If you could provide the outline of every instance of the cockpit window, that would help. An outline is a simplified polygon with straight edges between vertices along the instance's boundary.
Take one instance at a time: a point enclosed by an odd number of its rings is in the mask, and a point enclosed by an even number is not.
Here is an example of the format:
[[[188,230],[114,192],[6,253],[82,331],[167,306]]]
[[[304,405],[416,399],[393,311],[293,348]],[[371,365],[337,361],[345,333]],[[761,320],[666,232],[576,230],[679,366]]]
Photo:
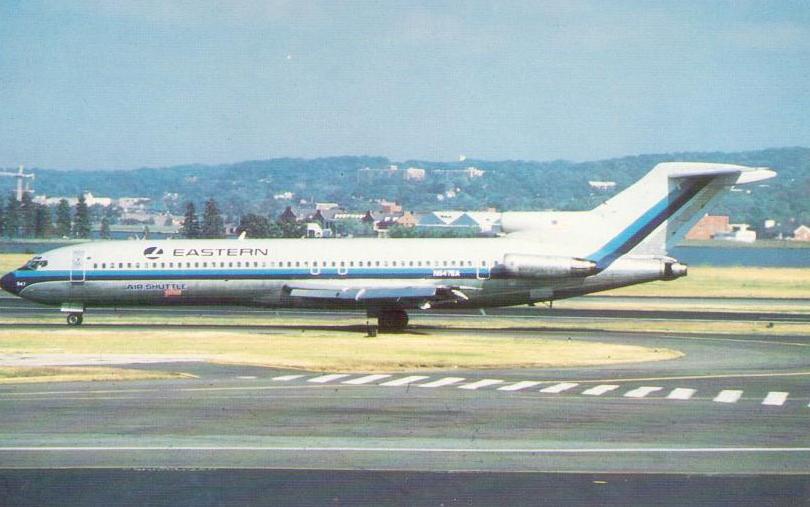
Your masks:
[[[48,261],[44,259],[40,256],[36,256],[27,262],[24,266],[19,269],[22,270],[36,270],[48,266]]]

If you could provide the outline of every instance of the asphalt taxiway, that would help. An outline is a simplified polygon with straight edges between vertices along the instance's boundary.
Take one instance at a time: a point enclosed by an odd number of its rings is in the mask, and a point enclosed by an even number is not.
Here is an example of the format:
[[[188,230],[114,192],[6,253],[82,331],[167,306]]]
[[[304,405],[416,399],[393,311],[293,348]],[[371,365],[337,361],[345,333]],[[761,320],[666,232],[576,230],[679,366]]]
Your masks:
[[[429,488],[449,506],[459,499],[482,505],[511,494],[511,504],[558,504],[562,501],[589,502],[633,496],[671,505],[724,498],[729,505],[754,498],[762,505],[774,498],[793,500],[807,497],[810,469],[810,336],[644,333],[553,330],[528,320],[526,326],[497,329],[464,327],[465,332],[526,340],[536,337],[632,344],[681,350],[685,356],[669,361],[574,368],[419,371],[390,373],[293,371],[253,366],[197,362],[182,358],[174,362],[140,362],[137,357],[116,360],[128,367],[190,373],[194,378],[148,381],[0,385],[0,472],[7,495],[25,491],[22,485],[37,483],[41,500],[56,499],[73,486],[80,503],[87,498],[77,484],[141,485],[152,494],[162,485],[195,497],[200,483],[215,473],[217,483],[285,491],[285,480],[311,485],[305,489],[315,505],[331,498],[349,499],[392,498],[415,500]],[[440,334],[459,332],[417,316],[415,332]],[[312,327],[329,328],[330,314],[304,314],[316,319]],[[269,324],[244,326],[271,333],[289,328]],[[220,498],[238,499],[245,489],[228,487]],[[240,328],[239,324],[199,325],[204,329]],[[128,329],[133,326],[113,323],[95,324],[87,318],[89,325]],[[42,488],[40,472],[60,488]],[[53,324],[6,324],[49,330]],[[151,473],[177,469],[188,471],[178,476]],[[336,326],[334,332],[356,332],[355,326]],[[674,496],[656,497],[663,483]],[[120,477],[120,470],[138,471]]]

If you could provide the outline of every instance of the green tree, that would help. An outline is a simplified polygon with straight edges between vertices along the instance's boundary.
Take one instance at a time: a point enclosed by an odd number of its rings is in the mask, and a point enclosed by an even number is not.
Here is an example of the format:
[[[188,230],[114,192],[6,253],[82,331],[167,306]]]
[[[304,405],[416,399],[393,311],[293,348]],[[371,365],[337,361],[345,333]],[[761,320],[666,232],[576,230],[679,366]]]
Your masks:
[[[29,238],[34,236],[36,207],[31,195],[29,192],[24,192],[20,204],[19,212],[20,218],[20,236],[22,237]]]
[[[225,234],[224,227],[224,222],[215,200],[212,198],[206,202],[201,229],[201,237],[210,239],[223,238]]]
[[[268,218],[263,216],[251,213],[245,215],[240,218],[240,222],[237,231],[238,235],[245,231],[247,238],[266,238],[273,237],[274,228]]]
[[[2,199],[0,199],[0,237],[2,237],[5,231],[5,207]]]
[[[306,234],[306,224],[288,221],[282,221],[277,224],[280,229],[281,233],[281,237],[286,238],[303,238]]]
[[[59,238],[65,238],[70,237],[71,231],[71,214],[70,207],[66,199],[61,199],[56,210],[56,232]]]
[[[8,199],[8,202],[5,213],[5,233],[7,237],[12,238],[18,237],[19,233],[21,216],[20,215],[20,203],[16,199],[15,195],[11,194]]]
[[[34,208],[33,236],[37,238],[44,238],[50,235],[53,227],[51,220],[51,213],[47,206],[36,204]]]
[[[75,211],[73,233],[74,237],[83,239],[90,237],[91,225],[88,207],[84,195],[80,195],[77,202]]]
[[[111,239],[110,223],[109,218],[105,216],[101,219],[99,235],[101,239],[105,239],[106,240]]]
[[[188,239],[200,238],[200,228],[194,204],[191,202],[186,203],[186,209],[183,223],[181,229],[181,234]]]

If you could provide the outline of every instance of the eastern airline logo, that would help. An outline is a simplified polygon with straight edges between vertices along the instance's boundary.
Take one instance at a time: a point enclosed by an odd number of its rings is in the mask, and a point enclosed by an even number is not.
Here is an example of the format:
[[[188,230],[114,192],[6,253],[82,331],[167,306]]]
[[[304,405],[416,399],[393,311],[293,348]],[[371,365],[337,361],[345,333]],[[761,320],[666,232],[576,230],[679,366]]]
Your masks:
[[[162,248],[157,247],[149,247],[145,249],[143,253],[146,258],[152,260],[157,259],[164,253]]]

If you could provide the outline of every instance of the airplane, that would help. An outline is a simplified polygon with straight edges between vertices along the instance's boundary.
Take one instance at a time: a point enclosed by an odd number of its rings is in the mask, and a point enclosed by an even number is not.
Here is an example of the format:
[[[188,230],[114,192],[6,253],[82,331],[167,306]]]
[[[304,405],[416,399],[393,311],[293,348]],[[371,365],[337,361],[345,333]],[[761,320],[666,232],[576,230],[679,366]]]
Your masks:
[[[408,310],[499,307],[546,302],[656,280],[674,280],[687,274],[687,266],[667,255],[724,191],[733,186],[763,181],[777,174],[768,168],[697,162],[668,162],[659,164],[638,181],[592,210],[571,212],[503,212],[500,220],[504,236],[493,238],[431,239],[266,239],[97,241],[61,247],[34,257],[22,267],[0,278],[2,289],[34,302],[60,306],[70,325],[81,325],[86,308],[138,305],[238,305],[280,308],[362,309],[378,321],[379,332],[397,332],[408,327]]]

